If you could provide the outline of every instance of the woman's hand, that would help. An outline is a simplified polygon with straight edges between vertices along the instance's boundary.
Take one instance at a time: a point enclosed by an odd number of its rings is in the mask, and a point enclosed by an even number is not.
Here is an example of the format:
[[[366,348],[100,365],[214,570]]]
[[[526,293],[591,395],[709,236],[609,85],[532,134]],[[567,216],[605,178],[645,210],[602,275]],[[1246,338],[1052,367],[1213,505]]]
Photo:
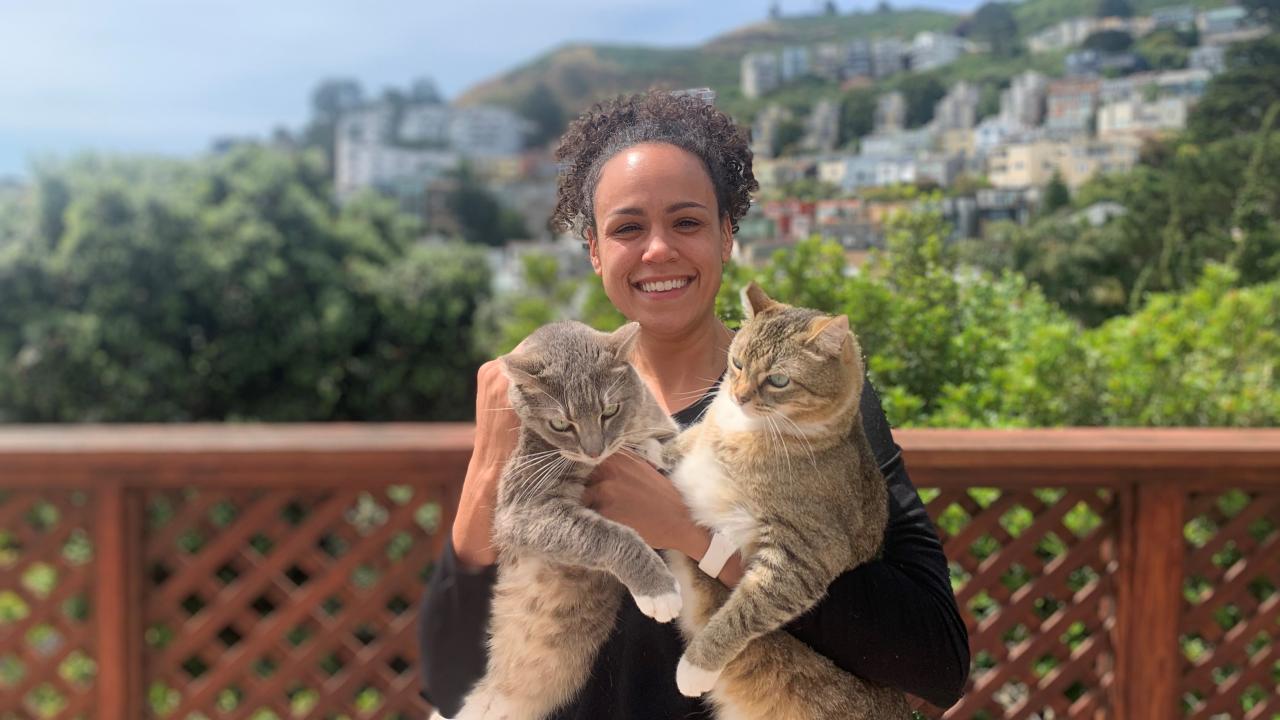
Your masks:
[[[520,420],[512,408],[508,395],[508,380],[497,359],[483,363],[478,372],[475,441],[452,530],[453,545],[459,561],[465,566],[475,568],[494,564],[497,557],[492,542],[493,513],[496,505],[498,483],[507,462],[517,445]]]
[[[680,493],[668,478],[659,473],[649,462],[629,452],[619,451],[605,459],[594,471],[583,498],[583,503],[610,519],[635,529],[650,546],[657,549],[675,549],[691,556],[700,555],[706,548],[706,533],[694,523]]]

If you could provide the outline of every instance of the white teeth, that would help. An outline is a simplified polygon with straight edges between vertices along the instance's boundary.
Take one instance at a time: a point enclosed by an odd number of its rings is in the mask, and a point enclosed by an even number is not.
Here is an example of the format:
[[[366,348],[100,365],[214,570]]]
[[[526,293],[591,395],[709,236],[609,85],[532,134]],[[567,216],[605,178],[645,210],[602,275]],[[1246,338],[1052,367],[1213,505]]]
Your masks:
[[[659,292],[672,290],[686,286],[689,282],[688,278],[677,279],[650,283],[640,283],[640,288],[646,292]]]

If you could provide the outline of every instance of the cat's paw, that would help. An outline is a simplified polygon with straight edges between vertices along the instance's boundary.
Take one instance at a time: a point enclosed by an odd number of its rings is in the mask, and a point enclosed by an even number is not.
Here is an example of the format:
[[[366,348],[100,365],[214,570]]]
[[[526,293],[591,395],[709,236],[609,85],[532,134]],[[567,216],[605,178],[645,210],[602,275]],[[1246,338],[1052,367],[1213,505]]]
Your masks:
[[[667,623],[679,616],[682,606],[682,599],[677,585],[671,592],[657,595],[638,595],[633,593],[633,597],[639,610],[644,614],[661,623]]]
[[[667,462],[666,453],[662,444],[656,438],[649,438],[640,445],[642,456],[658,469],[661,471],[668,471],[670,468]]]
[[[681,693],[688,697],[699,697],[712,689],[721,675],[721,670],[707,670],[694,665],[688,660],[687,655],[681,657],[677,667],[676,678],[678,688]]]

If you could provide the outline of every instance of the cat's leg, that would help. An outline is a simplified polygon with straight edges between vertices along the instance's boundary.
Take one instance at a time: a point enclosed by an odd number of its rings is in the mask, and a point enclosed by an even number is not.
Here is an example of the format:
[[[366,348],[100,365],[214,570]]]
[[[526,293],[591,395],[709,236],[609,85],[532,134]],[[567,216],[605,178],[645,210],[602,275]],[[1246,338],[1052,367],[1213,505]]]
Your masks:
[[[554,564],[534,558],[508,558],[511,562],[502,566],[492,602],[488,667],[484,677],[468,697],[461,713],[453,720],[540,720],[570,701],[579,692],[615,620],[621,590],[614,579],[604,573]]]
[[[787,537],[772,532],[765,533],[742,578],[723,605],[689,644],[677,667],[677,683],[681,693],[691,697],[702,695],[714,686],[726,664],[735,658],[752,639],[781,627],[813,606],[822,598],[837,572],[816,561],[818,553],[808,547],[796,536]]]
[[[609,572],[626,585],[641,612],[660,622],[669,622],[679,615],[681,602],[678,585],[661,557],[649,547],[634,529],[608,519],[589,509],[567,502],[547,504],[519,512],[499,513],[494,529],[501,527],[504,544],[527,549],[564,563]]]

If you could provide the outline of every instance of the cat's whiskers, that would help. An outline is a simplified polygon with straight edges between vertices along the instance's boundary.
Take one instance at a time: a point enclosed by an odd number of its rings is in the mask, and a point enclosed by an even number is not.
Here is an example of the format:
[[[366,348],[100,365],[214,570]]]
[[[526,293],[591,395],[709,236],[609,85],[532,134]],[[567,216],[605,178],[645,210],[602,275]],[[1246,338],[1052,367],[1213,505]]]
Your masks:
[[[790,454],[788,451],[786,440],[781,430],[774,419],[774,415],[770,412],[766,412],[761,415],[772,432],[777,435],[779,446],[779,452],[782,454],[787,466],[787,473],[789,481],[794,485],[795,479]]]
[[[519,471],[524,469],[533,463],[546,457],[560,452],[559,448],[546,451],[531,453],[523,456],[513,465],[508,468],[508,471]]]
[[[796,437],[804,443],[807,452],[811,463],[816,470],[817,466],[816,457],[811,443],[804,432],[795,421],[790,418],[780,411],[770,408],[769,412],[775,417],[787,422],[794,428],[796,432],[792,437]]]
[[[573,462],[567,458],[560,456],[549,461],[547,465],[540,468],[536,474],[532,476],[525,487],[527,497],[536,497],[543,494],[551,485],[563,469]]]

